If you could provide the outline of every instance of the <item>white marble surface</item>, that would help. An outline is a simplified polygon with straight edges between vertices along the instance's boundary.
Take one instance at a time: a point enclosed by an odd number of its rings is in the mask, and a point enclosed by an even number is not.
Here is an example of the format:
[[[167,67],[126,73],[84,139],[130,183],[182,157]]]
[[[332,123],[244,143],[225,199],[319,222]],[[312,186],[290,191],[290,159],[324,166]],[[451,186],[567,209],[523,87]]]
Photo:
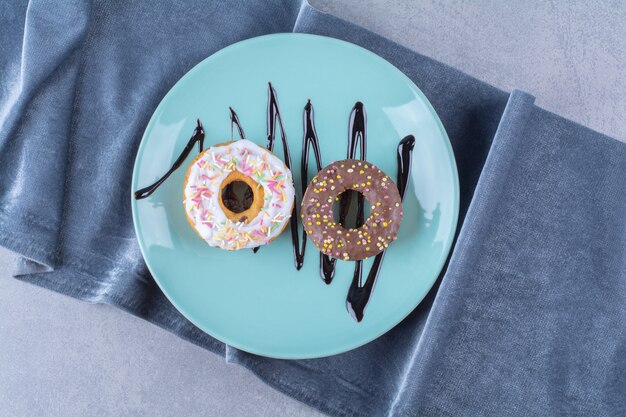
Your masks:
[[[148,323],[108,306],[87,304],[10,278],[13,255],[0,248],[0,416],[139,416],[321,416],[318,412],[269,388],[244,369],[224,363],[222,359]],[[614,1],[592,2],[527,1],[512,2],[478,1],[344,0],[311,0],[313,4],[329,12],[366,27],[397,42],[454,66],[504,89],[520,88],[535,94],[539,105],[622,140],[626,138],[626,3]]]

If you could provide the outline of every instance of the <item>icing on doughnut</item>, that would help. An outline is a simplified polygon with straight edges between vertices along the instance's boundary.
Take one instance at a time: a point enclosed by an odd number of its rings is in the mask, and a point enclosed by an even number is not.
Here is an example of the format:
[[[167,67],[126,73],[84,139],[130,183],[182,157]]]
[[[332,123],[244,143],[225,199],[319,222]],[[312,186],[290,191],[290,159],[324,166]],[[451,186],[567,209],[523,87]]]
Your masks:
[[[202,239],[212,246],[230,250],[253,248],[267,244],[281,233],[291,217],[295,193],[291,172],[280,159],[267,150],[245,139],[209,147],[194,160],[188,169],[184,192],[184,205],[188,221]],[[235,181],[245,182],[253,192],[253,202],[251,207],[240,213],[231,212],[222,201],[222,191],[226,185]]]
[[[396,239],[402,216],[402,206],[399,191],[391,179],[381,170],[367,161],[348,159],[335,162],[326,167],[313,178],[303,197],[301,216],[306,233],[320,251],[332,257],[344,260],[362,260],[384,251],[392,241]],[[371,205],[370,215],[361,227],[348,229],[335,222],[333,212],[333,204],[340,194],[349,189],[361,192]]]

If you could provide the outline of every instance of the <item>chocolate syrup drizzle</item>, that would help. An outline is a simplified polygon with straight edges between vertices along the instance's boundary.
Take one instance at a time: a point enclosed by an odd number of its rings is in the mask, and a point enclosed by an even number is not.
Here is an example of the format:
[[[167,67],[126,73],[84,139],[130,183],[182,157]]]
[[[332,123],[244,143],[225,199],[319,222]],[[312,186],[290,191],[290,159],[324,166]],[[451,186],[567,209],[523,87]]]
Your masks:
[[[309,99],[303,111],[303,125],[304,129],[301,162],[301,178],[302,192],[304,193],[308,185],[308,171],[309,153],[311,147],[313,149],[316,162],[317,173],[322,169],[321,154],[317,133],[315,129],[314,118],[314,109]],[[326,285],[330,283],[334,274],[334,262],[331,266],[330,278],[326,278],[325,272],[333,259],[320,252],[320,269],[322,272],[322,277]],[[302,243],[301,252],[304,257],[306,247],[306,231],[303,229]]]
[[[348,134],[347,159],[356,159],[356,151],[358,145],[360,152],[360,159],[365,161],[367,148],[366,139],[367,135],[366,130],[366,113],[362,102],[358,101],[355,104],[350,114]],[[357,194],[357,211],[355,228],[361,227],[364,223],[364,195],[352,190],[348,190],[340,195],[339,208],[339,222],[342,226],[346,227],[345,223],[353,195]],[[336,258],[331,258],[324,254],[321,263],[321,276],[325,283],[330,284],[334,276],[335,270]],[[354,278],[360,282],[362,274],[362,261],[355,261]]]
[[[379,275],[386,250],[375,256],[374,261],[364,284],[360,276],[357,277],[356,271],[349,289],[346,304],[347,309],[350,315],[358,322],[362,321],[372,293]],[[413,135],[408,135],[399,142],[397,153],[398,168],[397,179],[397,185],[401,198],[403,200],[409,181],[412,153],[415,143],[415,139]]]
[[[276,134],[276,127],[280,127],[280,133],[283,146],[284,161],[287,168],[291,170],[292,164],[286,135],[279,108],[275,90],[270,82],[268,86],[267,125],[267,149],[271,152],[273,152]],[[299,209],[297,202],[296,195],[294,195],[293,210],[290,222],[291,234],[294,259],[296,270],[300,270],[303,267],[305,243],[303,243],[301,248],[299,244],[299,233],[298,229],[299,219]],[[304,232],[303,234],[303,242],[306,242]]]
[[[352,282],[347,295],[346,306],[349,313],[358,323],[362,320],[380,272],[386,250],[375,256],[371,269],[364,283],[362,277],[362,261],[356,261]],[[316,163],[318,173],[322,168],[321,153],[317,134],[315,128],[313,107],[309,99],[303,111],[303,142],[301,160],[301,184],[303,193],[308,185],[308,174],[309,152],[312,147]],[[286,167],[291,170],[291,158],[286,135],[275,91],[271,83],[268,83],[267,130],[267,149],[273,153],[277,126],[279,127]],[[362,102],[357,102],[350,113],[347,159],[356,159],[357,146],[359,149],[359,159],[366,160],[366,114]],[[188,157],[197,141],[199,153],[203,151],[205,133],[199,118],[192,136],[181,153],[167,173],[153,184],[134,192],[135,199],[142,199],[151,195],[175,170],[179,168]],[[397,184],[400,195],[403,200],[409,182],[410,168],[415,139],[411,134],[401,140],[397,149],[397,159],[398,163]],[[298,271],[303,266],[307,237],[304,230],[300,241],[298,228],[299,218],[299,208],[294,195],[293,210],[290,224],[295,266]],[[340,195],[339,221],[344,227],[353,194],[357,195],[356,229],[364,224],[364,195],[355,191],[349,190]],[[325,284],[330,284],[335,274],[336,259],[320,253],[320,274]],[[240,138],[245,140],[245,134],[238,117],[233,108],[229,106],[231,122],[231,140],[234,140],[234,131],[236,126]],[[254,254],[261,248],[253,248]]]
[[[134,194],[134,196],[137,200],[146,198],[152,194],[161,184],[165,182],[170,175],[177,169],[179,168],[191,152],[196,142],[198,143],[198,151],[202,152],[204,143],[205,133],[201,121],[197,118],[197,123],[192,136],[181,153],[172,166],[161,178],[151,185],[138,190]]]
[[[234,141],[234,128],[237,127],[238,134],[240,139],[245,139],[245,134],[240,122],[237,114],[232,107],[229,106],[230,115],[231,123],[231,141]],[[245,195],[245,200],[250,201],[250,204],[246,204],[248,208],[251,204],[251,202],[253,199],[253,195],[252,190],[248,189]],[[228,186],[226,191],[229,197],[232,198],[237,199],[237,198]],[[256,246],[258,247],[252,248],[253,253],[257,253],[261,246]],[[246,206],[245,202],[243,206]]]
[[[245,139],[245,134],[238,117],[236,113],[232,107],[229,107],[231,122],[231,141],[234,141],[234,128],[236,125],[240,139]]]

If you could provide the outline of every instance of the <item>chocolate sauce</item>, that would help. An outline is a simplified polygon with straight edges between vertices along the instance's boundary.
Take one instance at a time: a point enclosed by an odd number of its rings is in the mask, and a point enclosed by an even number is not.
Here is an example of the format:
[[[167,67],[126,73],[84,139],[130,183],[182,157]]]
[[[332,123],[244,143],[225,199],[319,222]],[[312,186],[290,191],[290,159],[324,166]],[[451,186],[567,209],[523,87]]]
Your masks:
[[[357,322],[362,321],[372,293],[379,275],[386,250],[376,255],[365,282],[362,279],[362,261],[356,261],[352,282],[347,295],[346,306],[349,313]],[[317,171],[322,170],[321,153],[314,122],[314,113],[312,104],[309,99],[304,108],[303,119],[304,130],[301,160],[301,184],[303,193],[308,185],[308,174],[309,152],[312,147],[315,158]],[[279,126],[285,163],[289,170],[292,164],[286,135],[275,91],[271,83],[268,84],[267,129],[267,149],[273,153],[277,126]],[[350,115],[347,159],[355,159],[358,147],[360,160],[366,160],[366,114],[362,103],[357,101],[352,110]],[[199,118],[192,136],[168,172],[154,184],[136,191],[134,195],[136,199],[142,199],[151,195],[175,170],[179,168],[188,157],[197,141],[199,153],[203,150],[205,133]],[[397,176],[397,186],[402,199],[408,186],[412,155],[415,139],[411,134],[400,140],[397,150],[398,171]],[[299,237],[298,224],[300,219],[296,196],[294,196],[293,211],[290,224],[295,266],[298,271],[302,268],[306,246],[307,236],[304,230],[301,241]],[[364,196],[360,193],[350,190],[340,195],[339,221],[344,227],[353,194],[357,194],[357,211],[355,229],[364,225]],[[335,274],[336,259],[320,253],[320,274],[325,283],[330,284]],[[234,129],[236,126],[240,138],[244,140],[245,134],[235,110],[229,106],[231,121],[231,140],[234,140]],[[252,249],[255,254],[261,247]]]
[[[276,134],[276,127],[280,127],[280,133],[283,146],[284,161],[287,168],[291,170],[292,164],[286,135],[276,96],[276,93],[271,83],[268,83],[267,127],[267,149],[271,152],[273,152]],[[293,251],[296,270],[302,269],[304,258],[304,244],[301,251],[299,243],[299,237],[298,224],[300,220],[299,212],[299,208],[297,204],[296,195],[294,195],[293,208],[290,224]]]
[[[234,128],[237,127],[238,132],[240,139],[245,139],[245,134],[240,122],[238,116],[232,107],[229,106],[230,115],[231,121],[231,141],[234,141]],[[245,199],[251,202],[253,198],[253,193],[249,189],[245,196]],[[232,198],[232,189],[227,186],[227,192]],[[260,248],[260,246],[256,247],[251,250],[256,254]],[[246,201],[243,205],[251,206]]]
[[[151,185],[136,191],[134,194],[135,199],[139,200],[150,196],[161,184],[165,182],[170,175],[177,169],[179,168],[191,152],[196,142],[198,143],[198,149],[201,153],[203,149],[205,135],[203,127],[200,120],[198,120],[192,136],[181,153],[172,166],[161,178]]]
[[[366,114],[362,102],[356,102],[350,114],[349,122],[347,154],[347,159],[356,159],[356,151],[358,145],[360,152],[360,159],[365,161],[367,148],[366,139],[367,135],[366,130]],[[339,223],[345,227],[345,223],[353,195],[357,194],[357,212],[355,228],[361,227],[364,223],[364,195],[355,191],[349,190],[341,194],[339,204]],[[335,269],[336,259],[322,254],[323,259],[320,261],[322,279],[328,284],[333,280]],[[356,261],[354,273],[354,278],[361,282],[362,272],[362,261]]]
[[[239,181],[233,181],[225,186],[221,191],[221,200],[223,204],[227,209],[236,214],[244,212],[252,206],[254,199],[254,194],[251,188],[246,183]],[[248,218],[244,217],[239,219],[239,221],[244,221]]]
[[[352,317],[358,322],[362,320],[373,290],[379,275],[386,250],[376,255],[368,276],[364,284],[357,274],[356,269],[360,268],[358,265],[355,269],[355,274],[348,292],[346,303],[347,310]],[[415,144],[415,139],[412,135],[408,135],[399,142],[397,153],[398,168],[397,179],[397,185],[401,198],[404,198],[405,193],[408,186],[413,148]]]
[[[236,113],[232,107],[229,107],[230,112],[231,124],[231,141],[234,141],[234,127],[236,126],[238,130],[238,132],[240,139],[245,139],[245,134],[241,125],[238,117]]]
[[[304,129],[301,162],[301,178],[302,192],[304,193],[308,185],[308,174],[309,152],[312,147],[315,156],[317,173],[322,170],[321,154],[318,137],[315,129],[314,118],[314,111],[310,99],[305,106],[303,116],[303,125]],[[330,283],[334,274],[334,266],[333,259],[320,252],[320,269],[322,272],[322,277],[326,285]],[[303,230],[301,249],[302,256],[304,256],[307,238],[306,231]],[[330,267],[330,277],[327,279],[327,272]]]

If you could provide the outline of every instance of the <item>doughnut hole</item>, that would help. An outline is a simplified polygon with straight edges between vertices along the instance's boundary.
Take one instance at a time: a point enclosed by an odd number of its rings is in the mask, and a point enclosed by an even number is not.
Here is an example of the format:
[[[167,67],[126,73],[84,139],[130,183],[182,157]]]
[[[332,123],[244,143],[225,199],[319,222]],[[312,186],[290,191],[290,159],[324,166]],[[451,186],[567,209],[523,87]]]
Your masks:
[[[221,196],[224,206],[232,212],[238,214],[245,211],[251,207],[254,197],[252,190],[248,184],[242,181],[233,181],[222,189]]]
[[[370,216],[371,205],[361,192],[349,189],[340,194],[335,200],[333,206],[333,214],[335,223],[340,224],[345,228],[357,228],[363,225],[363,223]],[[364,214],[362,223],[357,223],[358,204],[357,203],[359,199],[363,199],[363,210]],[[343,215],[342,214],[342,205],[344,206]]]
[[[235,222],[239,222],[248,223],[252,220],[259,214],[264,203],[264,192],[263,187],[259,187],[257,182],[238,171],[232,171],[224,180],[220,186],[219,203],[227,218]]]

